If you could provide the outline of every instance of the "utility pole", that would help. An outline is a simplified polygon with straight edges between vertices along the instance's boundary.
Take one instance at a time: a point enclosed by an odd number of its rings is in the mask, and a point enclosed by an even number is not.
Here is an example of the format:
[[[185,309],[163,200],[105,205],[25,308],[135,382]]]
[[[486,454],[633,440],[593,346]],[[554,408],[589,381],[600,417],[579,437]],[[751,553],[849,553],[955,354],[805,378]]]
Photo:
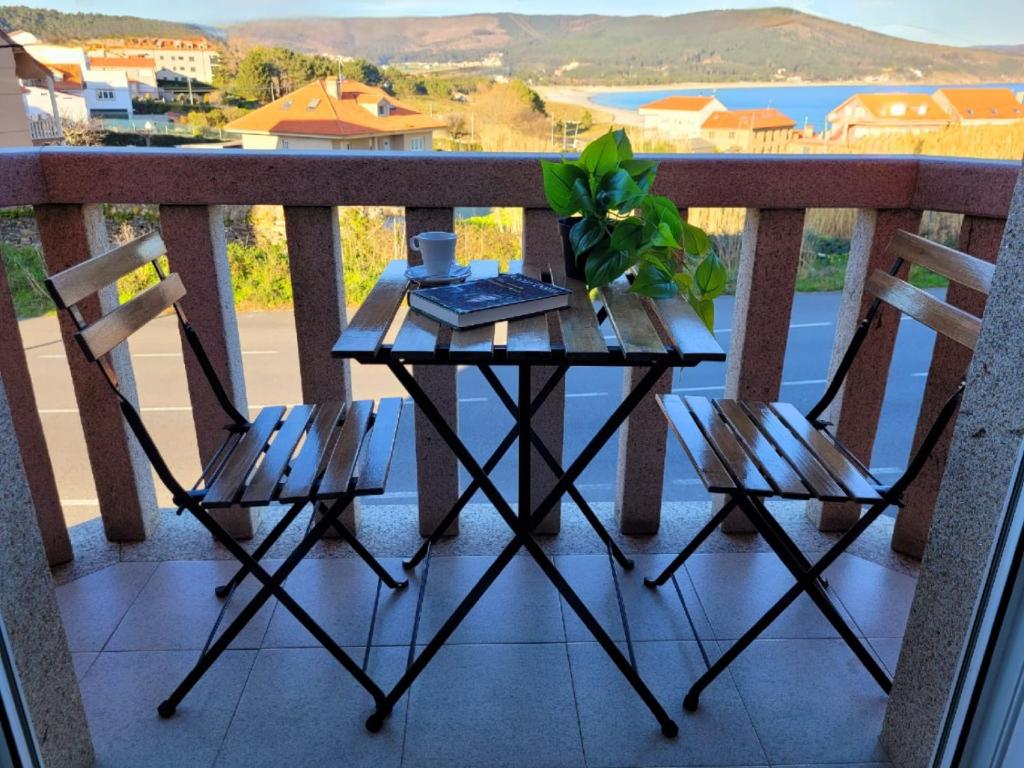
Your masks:
[[[189,103],[194,106],[194,96],[192,88],[191,77],[186,75],[187,86],[188,84],[189,98]]]

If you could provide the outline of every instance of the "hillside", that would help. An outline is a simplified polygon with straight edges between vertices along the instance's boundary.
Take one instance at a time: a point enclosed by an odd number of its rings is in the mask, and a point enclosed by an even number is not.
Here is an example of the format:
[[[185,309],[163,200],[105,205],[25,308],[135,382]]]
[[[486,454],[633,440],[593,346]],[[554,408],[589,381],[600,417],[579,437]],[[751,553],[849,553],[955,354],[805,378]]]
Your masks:
[[[504,55],[503,68],[519,75],[578,82],[597,81],[638,82],[767,80],[794,77],[810,80],[860,79],[883,76],[896,80],[974,81],[1024,79],[1024,62],[1020,57],[993,51],[916,43],[786,9],[715,11],[672,16],[553,16],[500,13],[430,18],[298,18],[246,22],[228,26],[229,42],[238,45],[279,45],[302,51],[364,57],[382,64],[421,61],[473,61],[494,52]]]
[[[212,31],[195,25],[125,16],[118,16],[90,13],[65,13],[52,10],[31,8],[23,6],[0,6],[0,28],[8,31],[25,30],[48,42],[59,42],[108,37],[152,36],[157,37],[183,37],[208,36]]]

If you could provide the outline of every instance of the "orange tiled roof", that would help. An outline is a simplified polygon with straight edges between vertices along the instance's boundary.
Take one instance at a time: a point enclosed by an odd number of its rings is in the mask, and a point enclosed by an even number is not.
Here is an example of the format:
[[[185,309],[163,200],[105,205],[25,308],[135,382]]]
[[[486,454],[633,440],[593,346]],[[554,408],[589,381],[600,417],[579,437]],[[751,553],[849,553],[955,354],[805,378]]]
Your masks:
[[[953,110],[962,120],[983,119],[1024,119],[1024,105],[1017,101],[1012,91],[1008,88],[967,88],[959,89],[948,88],[936,90],[936,95],[942,94],[949,102]]]
[[[133,57],[89,57],[88,61],[91,68],[102,69],[124,69],[128,68],[139,69],[155,69],[155,63],[153,59],[146,57],[137,56]]]
[[[342,99],[335,98],[332,94],[336,78],[312,82],[296,91],[227,124],[225,130],[240,133],[257,133],[346,137],[400,133],[415,130],[426,130],[444,127],[445,123],[422,113],[392,98],[382,89],[347,80],[342,82]],[[390,105],[390,116],[382,117],[374,115],[362,105],[379,103],[383,99]]]
[[[54,64],[47,62],[41,62],[53,73],[54,79],[54,89],[58,91],[63,91],[80,90],[84,88],[84,78],[82,72],[81,67],[75,64]]]
[[[875,119],[905,121],[942,121],[948,117],[931,95],[922,93],[862,93],[852,97],[860,102]]]
[[[711,129],[738,129],[755,130],[781,128],[791,128],[795,125],[795,121],[777,109],[771,108],[713,112],[702,125],[702,128]]]
[[[641,105],[639,109],[669,110],[676,111],[699,111],[705,107],[713,101],[713,97],[699,96],[670,96]]]

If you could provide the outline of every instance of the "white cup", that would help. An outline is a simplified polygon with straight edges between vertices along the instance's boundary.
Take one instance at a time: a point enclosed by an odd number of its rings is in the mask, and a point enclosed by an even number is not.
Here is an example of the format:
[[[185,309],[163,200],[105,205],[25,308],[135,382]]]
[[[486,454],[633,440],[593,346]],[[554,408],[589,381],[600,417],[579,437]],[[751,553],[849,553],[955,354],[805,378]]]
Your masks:
[[[421,254],[426,274],[430,276],[441,276],[450,274],[455,260],[455,251],[457,236],[454,232],[428,231],[419,234],[410,238],[409,245],[411,249]]]

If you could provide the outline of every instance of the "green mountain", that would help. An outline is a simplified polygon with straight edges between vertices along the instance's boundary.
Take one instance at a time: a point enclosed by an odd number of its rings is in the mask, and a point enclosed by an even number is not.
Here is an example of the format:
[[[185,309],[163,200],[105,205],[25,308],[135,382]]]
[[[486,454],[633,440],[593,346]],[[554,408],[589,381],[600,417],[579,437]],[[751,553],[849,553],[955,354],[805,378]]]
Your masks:
[[[60,42],[109,37],[151,36],[156,37],[184,37],[211,36],[211,30],[196,25],[126,16],[118,16],[90,13],[65,13],[53,10],[32,8],[21,6],[0,6],[0,29],[7,31],[25,30],[48,42]]]
[[[504,70],[545,80],[642,82],[771,80],[793,77],[811,81],[853,79],[886,76],[893,80],[972,81],[1024,79],[1024,61],[1002,52],[917,43],[787,9],[769,9],[714,11],[664,17],[640,16],[481,14],[447,17],[350,18],[298,18],[243,22],[226,27],[230,43],[240,45],[280,45],[300,51],[363,57],[379,63],[475,61],[494,53],[502,54]]]

